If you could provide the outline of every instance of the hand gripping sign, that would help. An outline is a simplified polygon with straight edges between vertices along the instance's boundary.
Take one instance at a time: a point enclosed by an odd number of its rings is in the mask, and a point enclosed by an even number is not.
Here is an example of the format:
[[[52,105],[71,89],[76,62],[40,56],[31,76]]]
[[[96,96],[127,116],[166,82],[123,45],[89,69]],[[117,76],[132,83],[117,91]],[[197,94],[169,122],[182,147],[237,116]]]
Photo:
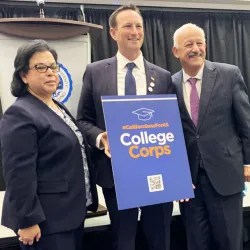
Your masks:
[[[177,100],[176,95],[151,95],[149,96],[108,96],[102,97],[102,101],[105,120],[111,154],[111,160],[118,206],[119,210],[150,205],[188,198],[194,197],[189,166]]]

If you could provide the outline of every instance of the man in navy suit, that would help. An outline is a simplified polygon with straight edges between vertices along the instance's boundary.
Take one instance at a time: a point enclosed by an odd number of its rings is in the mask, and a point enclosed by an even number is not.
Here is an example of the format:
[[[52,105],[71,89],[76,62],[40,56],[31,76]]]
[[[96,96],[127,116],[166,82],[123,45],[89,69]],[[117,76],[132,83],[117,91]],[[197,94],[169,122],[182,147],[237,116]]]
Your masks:
[[[108,142],[101,102],[101,96],[110,95],[120,95],[135,94],[139,95],[154,94],[163,94],[172,93],[172,84],[171,77],[169,72],[146,61],[143,57],[140,49],[143,43],[144,35],[143,21],[139,9],[132,5],[119,7],[110,17],[110,33],[112,37],[117,43],[118,47],[118,51],[115,57],[93,63],[87,66],[83,81],[83,86],[79,104],[77,118],[80,123],[82,123],[87,131],[87,135],[89,142],[94,148],[94,162],[97,172],[97,183],[103,188],[103,192],[111,220],[111,224],[114,242],[113,241],[114,250],[134,250],[138,213],[138,208],[118,211],[112,172]],[[141,207],[141,222],[147,241],[148,249],[153,250],[168,250],[170,246],[169,232],[173,205],[172,202],[153,206]]]
[[[174,33],[174,43],[173,52],[175,56],[180,59],[182,70],[175,74],[172,78],[177,94],[182,122],[193,182],[195,186],[195,198],[185,203],[180,204],[180,208],[187,231],[188,250],[242,250],[242,192],[244,188],[244,179],[249,182],[250,170],[248,164],[250,164],[250,107],[245,83],[238,67],[232,65],[212,62],[205,60],[206,52],[205,34],[203,30],[194,24],[185,24]]]

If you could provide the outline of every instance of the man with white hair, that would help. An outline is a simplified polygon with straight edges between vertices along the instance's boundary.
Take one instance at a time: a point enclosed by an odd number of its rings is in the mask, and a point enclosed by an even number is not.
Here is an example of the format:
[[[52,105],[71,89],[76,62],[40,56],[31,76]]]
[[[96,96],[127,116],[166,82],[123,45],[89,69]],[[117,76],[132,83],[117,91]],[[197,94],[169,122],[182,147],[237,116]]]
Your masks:
[[[242,250],[242,229],[243,225],[242,212],[242,192],[244,188],[244,176],[246,181],[250,180],[250,137],[250,106],[247,94],[247,89],[239,68],[233,65],[212,62],[205,60],[206,52],[205,33],[201,28],[191,23],[182,26],[174,33],[174,46],[172,50],[175,57],[179,59],[183,69],[175,74],[172,78],[177,94],[191,171],[193,183],[195,187],[195,198],[179,205],[187,232],[188,250]]]

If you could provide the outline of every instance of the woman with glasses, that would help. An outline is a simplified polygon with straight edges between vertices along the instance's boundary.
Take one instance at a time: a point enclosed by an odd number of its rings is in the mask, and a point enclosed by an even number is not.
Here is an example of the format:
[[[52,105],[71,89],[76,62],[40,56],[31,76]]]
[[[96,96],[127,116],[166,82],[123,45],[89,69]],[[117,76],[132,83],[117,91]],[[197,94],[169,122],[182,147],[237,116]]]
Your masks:
[[[0,138],[3,163],[4,177],[6,184],[6,189],[2,214],[2,224],[16,232],[19,238],[21,249],[50,250],[82,250],[83,227],[87,208],[93,211],[98,207],[96,187],[93,178],[93,167],[90,157],[89,149],[83,129],[79,127],[76,121],[65,107],[51,97],[59,85],[59,78],[58,73],[60,68],[57,62],[57,54],[44,40],[34,40],[22,46],[18,49],[14,64],[15,69],[11,86],[11,92],[17,99],[15,103],[7,109],[0,122]]]

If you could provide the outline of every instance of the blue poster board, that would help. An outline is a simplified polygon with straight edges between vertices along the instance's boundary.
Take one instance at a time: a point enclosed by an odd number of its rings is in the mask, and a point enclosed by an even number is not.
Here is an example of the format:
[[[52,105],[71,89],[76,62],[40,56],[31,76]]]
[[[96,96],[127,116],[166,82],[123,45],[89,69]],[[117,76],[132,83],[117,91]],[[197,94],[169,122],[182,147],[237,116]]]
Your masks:
[[[194,197],[188,159],[185,144],[176,95],[148,95],[146,96],[106,96],[102,97],[102,102],[111,155],[111,159],[116,192],[118,207],[119,210],[156,204]]]

